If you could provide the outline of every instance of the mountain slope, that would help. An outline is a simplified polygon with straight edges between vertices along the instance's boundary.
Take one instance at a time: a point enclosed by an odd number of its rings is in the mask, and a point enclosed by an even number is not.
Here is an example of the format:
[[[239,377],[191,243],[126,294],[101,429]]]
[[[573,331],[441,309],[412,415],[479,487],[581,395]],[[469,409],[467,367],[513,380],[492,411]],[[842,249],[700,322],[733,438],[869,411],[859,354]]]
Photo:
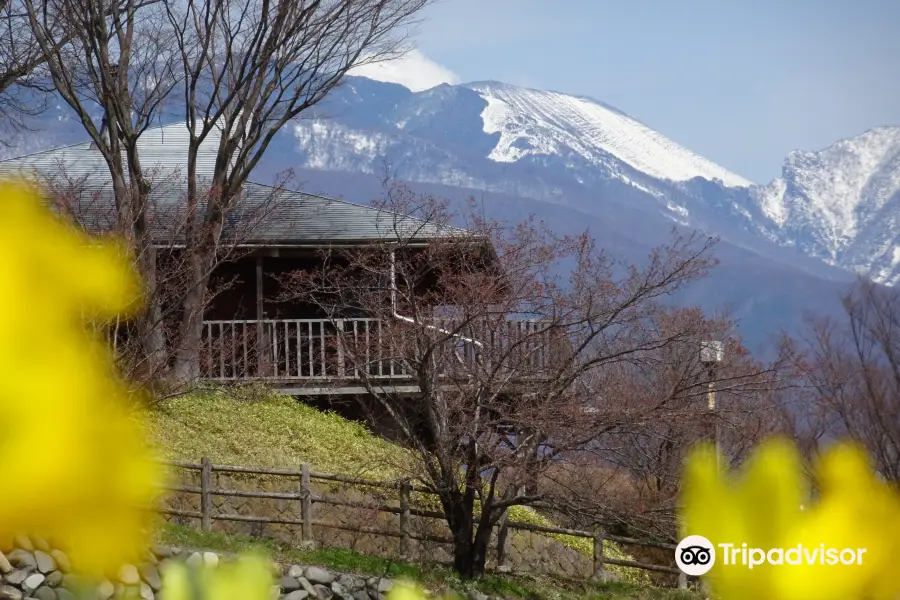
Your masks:
[[[690,182],[709,180],[727,194],[745,195],[750,182],[687,150],[620,111],[592,100],[491,82],[452,86],[446,84],[416,94],[399,85],[352,77],[304,119],[295,122],[294,131],[297,141],[295,166],[324,169],[377,173],[388,163],[396,176],[408,180],[464,186],[571,205],[589,203],[636,194],[628,200],[660,213],[672,221],[704,227],[719,217],[720,209],[711,210],[703,198],[695,194]]]
[[[729,187],[750,187],[751,182],[686,149],[619,110],[594,100],[555,92],[527,89],[495,82],[479,82],[465,85],[483,97],[488,105],[481,114],[485,133],[500,132],[500,139],[488,158],[500,162],[515,162],[525,156],[547,154],[561,155],[571,150],[592,162],[602,162],[610,155],[645,174],[661,180],[687,181],[696,177],[721,181]]]
[[[700,228],[767,257],[816,271],[830,264],[851,273],[864,270],[881,283],[892,284],[900,278],[900,212],[900,127],[881,127],[818,152],[793,152],[786,160],[782,178],[760,187],[679,145],[617,109],[591,99],[491,82],[439,86],[416,94],[397,85],[350,77],[310,118],[295,123],[297,167],[378,174],[387,163],[396,177],[412,181],[460,186],[530,198],[599,215],[627,203],[679,224]]]
[[[452,86],[442,85],[416,94],[399,85],[351,77],[307,118],[294,122],[294,142],[281,138],[279,155],[295,159],[291,167],[336,171],[381,174],[387,165],[391,174],[402,180],[458,186],[522,197],[571,208],[598,216],[625,206],[647,211],[652,217],[703,229],[769,258],[820,271],[825,267],[818,259],[810,259],[797,247],[773,242],[773,236],[762,233],[760,224],[769,220],[753,197],[749,182],[683,148],[616,109],[596,101],[491,82]],[[270,162],[268,177],[278,170]]]
[[[766,218],[757,223],[761,232],[780,243],[798,247],[806,254],[843,268],[868,272],[877,281],[892,285],[900,279],[900,155],[900,127],[878,127],[852,138],[840,141],[818,152],[792,152],[784,163],[782,177],[754,190],[752,196]]]

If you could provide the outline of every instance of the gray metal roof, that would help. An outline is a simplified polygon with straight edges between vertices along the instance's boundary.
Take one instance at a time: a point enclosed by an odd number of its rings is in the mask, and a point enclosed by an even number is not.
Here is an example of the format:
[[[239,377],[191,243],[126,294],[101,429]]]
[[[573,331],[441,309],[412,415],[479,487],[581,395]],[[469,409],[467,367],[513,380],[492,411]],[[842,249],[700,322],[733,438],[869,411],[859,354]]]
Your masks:
[[[237,208],[226,220],[234,232],[240,230],[241,243],[296,245],[339,243],[357,243],[395,238],[407,240],[425,240],[464,234],[463,230],[451,227],[439,227],[432,223],[366,206],[298,191],[277,188],[248,182]],[[52,188],[58,195],[64,195],[72,213],[87,229],[102,230],[114,223],[113,197],[108,167],[101,154],[90,141],[0,162],[0,176],[25,177]],[[188,133],[183,122],[147,130],[138,141],[143,170],[152,183],[151,201],[157,235],[177,244],[179,224],[183,221],[182,204],[185,188],[182,174],[186,165]],[[198,174],[203,178],[212,174],[219,138],[215,129],[201,146],[198,155]]]
[[[43,176],[58,176],[63,168],[65,177],[71,179],[78,178],[96,183],[109,181],[109,172],[101,153],[89,141],[0,161],[0,174],[11,174],[30,176],[36,172]],[[143,168],[150,178],[179,176],[186,168],[186,160],[189,137],[187,127],[183,122],[145,130],[137,142]],[[197,157],[197,172],[212,174],[220,136],[219,128],[214,128],[200,146]]]

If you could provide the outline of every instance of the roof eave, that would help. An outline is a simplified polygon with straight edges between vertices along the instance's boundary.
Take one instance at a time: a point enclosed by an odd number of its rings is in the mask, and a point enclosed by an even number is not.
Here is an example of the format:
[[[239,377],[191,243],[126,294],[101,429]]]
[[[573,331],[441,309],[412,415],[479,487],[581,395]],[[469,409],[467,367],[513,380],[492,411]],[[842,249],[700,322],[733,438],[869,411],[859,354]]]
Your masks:
[[[250,239],[235,245],[241,248],[309,248],[378,246],[393,243],[393,240],[382,238],[359,238],[345,239],[337,238],[317,240],[313,239],[293,240],[288,238],[280,239]],[[449,242],[479,244],[485,244],[496,252],[487,236],[479,236],[466,239],[459,239],[452,236],[433,236],[431,237],[412,238],[397,241],[407,247],[424,247],[437,242]],[[161,241],[153,242],[156,247],[184,247],[184,241]]]

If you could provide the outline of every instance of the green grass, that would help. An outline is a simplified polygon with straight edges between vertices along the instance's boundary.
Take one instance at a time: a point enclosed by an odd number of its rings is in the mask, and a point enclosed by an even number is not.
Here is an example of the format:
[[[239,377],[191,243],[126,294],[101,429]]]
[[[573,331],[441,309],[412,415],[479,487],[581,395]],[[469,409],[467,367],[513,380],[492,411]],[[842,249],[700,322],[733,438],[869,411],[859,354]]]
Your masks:
[[[156,532],[156,540],[158,544],[189,549],[206,549],[228,554],[234,554],[246,552],[257,553],[262,553],[277,559],[277,548],[267,540],[235,535],[229,535],[211,532],[204,532],[198,529],[167,523],[163,523]]]
[[[305,551],[269,540],[217,533],[207,533],[191,528],[167,524],[157,532],[157,543],[191,549],[202,549],[225,553],[257,552],[283,564],[319,565],[340,572],[413,580],[434,592],[461,592],[474,588],[486,594],[528,600],[700,600],[699,595],[686,591],[658,588],[646,585],[623,583],[604,584],[567,581],[549,577],[539,577],[507,574],[501,575],[489,574],[475,582],[462,582],[454,572],[444,567],[406,564],[381,557],[361,554],[345,549],[323,548]]]
[[[314,470],[386,480],[398,477],[400,467],[411,460],[404,450],[371,433],[363,424],[349,421],[335,413],[325,412],[297,402],[289,396],[273,393],[263,394],[251,389],[232,393],[223,391],[193,394],[170,399],[157,404],[149,414],[151,434],[167,457],[177,460],[197,461],[205,455],[215,463],[267,467],[299,468],[303,462],[311,464]]]
[[[157,404],[147,415],[152,436],[169,459],[197,462],[205,455],[214,463],[267,467],[299,468],[302,463],[309,463],[314,470],[381,480],[396,480],[408,473],[414,459],[406,450],[371,433],[363,424],[347,420],[335,413],[327,412],[299,403],[289,396],[275,393],[262,388],[211,391],[172,398]],[[515,506],[509,510],[511,520],[546,526],[556,525],[529,507]],[[542,533],[569,548],[592,557],[592,541],[586,538]],[[649,581],[648,573],[631,569],[611,567],[624,580],[641,583]],[[607,542],[603,551],[612,558],[630,559],[617,545]],[[433,496],[419,496],[413,501],[437,512],[441,509]]]
[[[234,554],[245,552],[261,553],[281,563],[289,564],[319,565],[342,572],[399,578],[423,580],[422,568],[377,556],[360,554],[349,550],[333,548],[322,548],[305,551],[272,540],[210,532],[203,532],[194,528],[165,523],[157,533],[157,540],[160,544],[191,549],[201,549]]]

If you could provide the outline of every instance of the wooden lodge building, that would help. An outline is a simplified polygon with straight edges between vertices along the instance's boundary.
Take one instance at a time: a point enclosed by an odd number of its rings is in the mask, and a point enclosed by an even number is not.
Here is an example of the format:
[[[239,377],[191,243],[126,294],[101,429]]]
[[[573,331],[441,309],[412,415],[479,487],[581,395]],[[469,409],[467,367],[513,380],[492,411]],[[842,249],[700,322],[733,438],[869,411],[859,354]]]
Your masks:
[[[237,260],[221,264],[214,275],[232,279],[233,283],[208,306],[204,315],[203,332],[204,355],[200,378],[216,383],[259,381],[296,396],[330,397],[366,393],[335,341],[338,335],[377,340],[382,323],[356,314],[337,320],[319,312],[314,304],[301,301],[279,301],[278,276],[313,266],[322,259],[322,250],[367,245],[382,242],[398,225],[411,224],[415,233],[404,241],[411,245],[426,245],[453,232],[439,231],[435,226],[367,206],[296,191],[278,190],[276,207],[268,211],[276,188],[248,182],[243,188],[240,214],[227,222],[231,228],[256,220],[252,235],[239,243],[244,247]],[[111,198],[108,168],[99,151],[89,141],[0,162],[0,177],[14,176],[52,180],[55,192],[61,186],[71,190],[72,211],[86,228],[100,230],[110,227],[111,199],[104,213],[102,197]],[[142,163],[153,181],[154,206],[178,207],[178,172],[186,162],[187,132],[182,123],[148,130],[140,138]],[[383,381],[382,386],[414,394],[417,388],[398,363],[376,358],[369,363],[369,377]],[[197,172],[212,168],[219,139],[212,134],[201,147]],[[532,321],[509,321],[510,330],[533,331],[540,325]],[[160,246],[172,247],[171,233],[161,233]]]

